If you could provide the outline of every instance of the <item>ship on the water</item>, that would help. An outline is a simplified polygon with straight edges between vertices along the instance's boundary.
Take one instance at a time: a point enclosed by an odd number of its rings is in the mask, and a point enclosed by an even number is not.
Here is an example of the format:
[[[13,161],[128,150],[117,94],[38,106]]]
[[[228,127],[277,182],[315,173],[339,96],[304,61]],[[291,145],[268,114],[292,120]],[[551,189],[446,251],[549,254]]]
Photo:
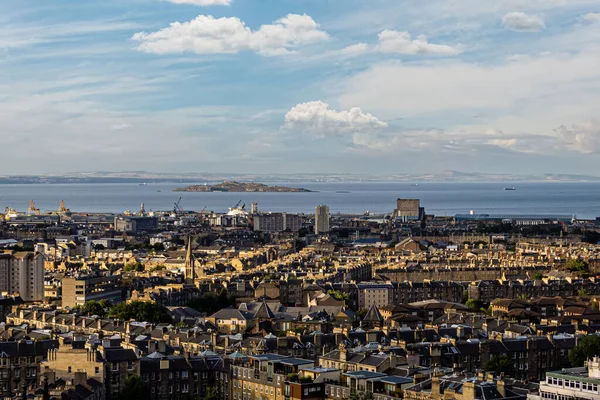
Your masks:
[[[503,189],[506,191],[514,191],[517,189],[513,187],[507,187]]]

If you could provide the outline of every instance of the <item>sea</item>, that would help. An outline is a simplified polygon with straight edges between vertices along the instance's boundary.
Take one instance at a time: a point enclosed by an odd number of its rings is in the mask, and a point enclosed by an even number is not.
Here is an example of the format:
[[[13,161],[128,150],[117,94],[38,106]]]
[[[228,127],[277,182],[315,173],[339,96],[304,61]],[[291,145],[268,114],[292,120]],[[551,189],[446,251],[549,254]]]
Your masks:
[[[314,191],[309,193],[198,193],[174,192],[173,188],[180,187],[181,183],[150,183],[142,185],[136,183],[116,184],[0,184],[0,212],[7,206],[25,213],[30,199],[35,201],[36,207],[43,211],[57,211],[61,198],[73,212],[121,213],[126,210],[137,211],[143,202],[146,210],[165,211],[172,210],[177,201],[183,210],[195,211],[206,210],[224,212],[239,203],[250,209],[252,202],[257,202],[260,211],[300,213],[313,213],[316,205],[328,205],[332,214],[361,214],[368,212],[375,214],[389,214],[394,210],[396,198],[415,198],[420,200],[427,213],[442,216],[451,216],[472,211],[479,214],[490,213],[519,214],[564,214],[586,219],[600,217],[600,183],[583,182],[457,183],[421,183],[417,185],[403,182],[351,182],[345,183],[313,182],[271,183],[293,187],[302,187]],[[507,186],[516,190],[504,190]]]

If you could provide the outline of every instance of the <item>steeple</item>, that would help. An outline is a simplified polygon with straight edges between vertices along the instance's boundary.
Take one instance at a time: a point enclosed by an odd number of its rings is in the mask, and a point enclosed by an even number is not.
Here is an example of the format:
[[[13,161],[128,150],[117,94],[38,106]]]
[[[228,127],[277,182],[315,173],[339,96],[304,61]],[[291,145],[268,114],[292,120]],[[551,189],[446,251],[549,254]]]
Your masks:
[[[192,250],[192,237],[188,236],[187,250],[186,254],[185,263],[185,282],[189,284],[193,284],[196,277],[195,272],[195,261]]]

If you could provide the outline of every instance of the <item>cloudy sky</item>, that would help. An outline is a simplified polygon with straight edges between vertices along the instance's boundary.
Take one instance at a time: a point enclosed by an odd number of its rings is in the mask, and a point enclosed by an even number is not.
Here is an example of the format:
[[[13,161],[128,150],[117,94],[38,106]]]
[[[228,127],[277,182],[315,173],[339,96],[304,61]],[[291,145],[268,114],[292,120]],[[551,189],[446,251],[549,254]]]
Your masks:
[[[1,141],[0,174],[39,173],[102,170],[144,170],[160,172],[320,172],[379,173],[434,172],[447,169],[507,173],[553,172],[597,174],[600,163],[600,6],[599,0],[90,0],[3,0],[0,4],[0,123]]]

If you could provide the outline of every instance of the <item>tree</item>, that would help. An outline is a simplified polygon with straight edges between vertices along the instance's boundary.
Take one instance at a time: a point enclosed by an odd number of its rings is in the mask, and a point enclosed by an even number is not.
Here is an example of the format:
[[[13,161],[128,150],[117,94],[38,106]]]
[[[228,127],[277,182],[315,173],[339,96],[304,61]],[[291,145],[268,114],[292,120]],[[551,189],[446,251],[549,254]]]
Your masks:
[[[533,274],[532,278],[535,280],[542,280],[544,276],[543,273],[539,272],[537,272]]]
[[[106,316],[106,312],[105,307],[104,307],[99,303],[93,300],[87,302],[83,305],[79,307],[79,311],[84,315],[90,316],[95,315],[102,317]]]
[[[94,245],[94,250],[96,251],[100,251],[105,250],[105,246],[103,244],[99,243],[98,243]]]
[[[143,381],[141,377],[133,375],[128,378],[122,391],[119,398],[125,400],[135,400],[148,398],[151,396],[150,389],[147,384]]]
[[[356,391],[350,395],[349,400],[372,400],[373,398],[373,394],[370,392],[360,391]]]
[[[573,367],[579,367],[583,366],[585,361],[595,356],[600,356],[600,336],[594,335],[589,335],[582,338],[578,344],[572,350],[569,355],[569,361]]]
[[[337,300],[344,301],[344,305],[348,306],[350,299],[350,293],[348,292],[344,292],[337,290],[329,290],[328,293],[329,295]]]
[[[187,306],[196,310],[202,313],[208,314],[212,314],[224,308],[230,307],[235,305],[235,297],[231,295],[224,289],[217,295],[210,293],[206,293],[201,297],[193,300],[189,302]]]
[[[589,296],[590,294],[586,289],[582,288],[581,288],[577,290],[577,295],[582,297],[585,296]]]
[[[512,361],[508,356],[504,355],[495,355],[488,361],[487,366],[487,370],[497,372],[503,373],[507,375],[514,374],[515,368],[514,370],[514,365]]]
[[[204,399],[205,400],[217,400],[218,396],[217,392],[215,387],[208,387],[205,394]]]
[[[133,262],[125,265],[123,269],[126,272],[140,272],[144,271],[144,267],[141,263],[137,262]]]
[[[574,258],[570,258],[565,264],[565,268],[570,271],[575,272],[577,272],[578,275],[582,277],[587,277],[589,274],[589,266],[587,262],[586,261]]]
[[[111,317],[126,321],[133,319],[136,321],[141,321],[153,323],[170,323],[172,320],[168,313],[166,307],[160,304],[140,301],[134,301],[130,303],[121,303],[114,306],[109,311],[108,316]]]
[[[480,301],[473,299],[469,298],[466,302],[465,305],[472,311],[478,311],[481,309],[482,305]]]

